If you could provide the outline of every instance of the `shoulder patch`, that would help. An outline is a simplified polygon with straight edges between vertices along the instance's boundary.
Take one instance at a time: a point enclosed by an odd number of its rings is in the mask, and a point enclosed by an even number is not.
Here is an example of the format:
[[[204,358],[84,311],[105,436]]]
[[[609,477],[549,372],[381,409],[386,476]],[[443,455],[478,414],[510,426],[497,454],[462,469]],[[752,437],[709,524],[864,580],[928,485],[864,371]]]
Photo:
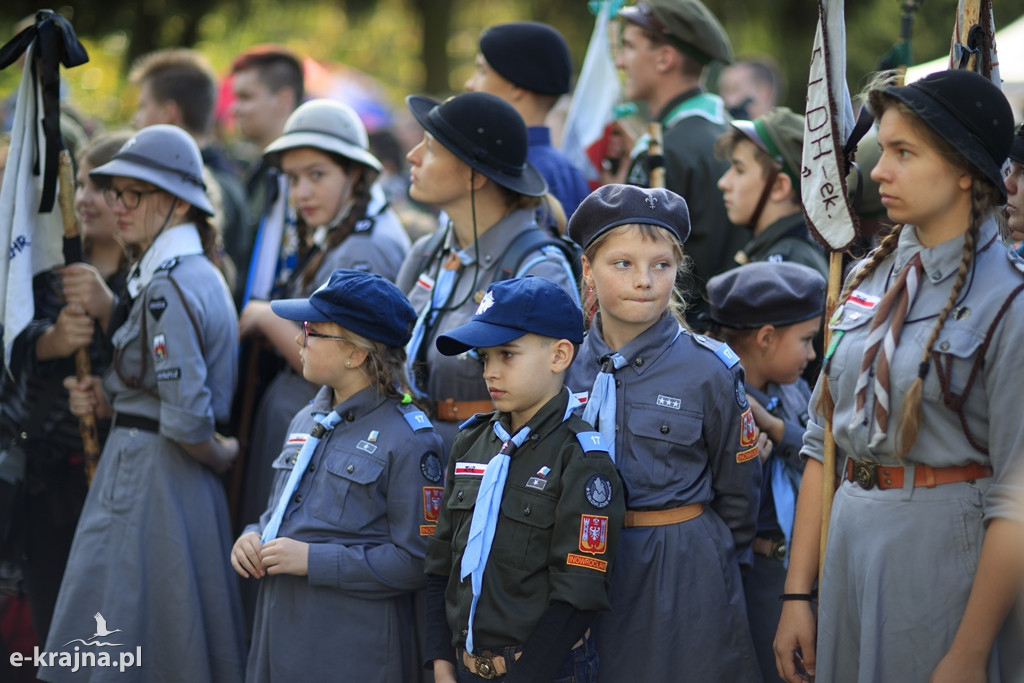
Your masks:
[[[602,509],[608,506],[612,500],[613,490],[610,480],[602,474],[594,474],[588,480],[585,485],[585,495],[588,502],[596,508]]]
[[[731,368],[741,361],[738,356],[727,343],[722,343],[720,347],[715,351],[715,355],[720,359],[727,368]]]
[[[433,426],[426,414],[421,410],[416,409],[404,412],[403,416],[410,427],[414,432],[427,429],[431,429]]]
[[[164,261],[158,266],[157,271],[170,271],[177,265],[179,261],[178,257],[173,257]]]
[[[745,387],[745,381],[739,376],[735,376],[735,394],[738,406],[741,410],[748,411],[750,407]]]
[[[492,413],[477,413],[459,425],[459,430],[461,431],[474,426],[482,422],[490,419]]]
[[[442,477],[442,465],[440,457],[436,452],[431,450],[422,455],[420,461],[420,467],[423,477],[428,481],[432,483],[437,483],[441,481]]]
[[[180,368],[169,368],[171,369],[161,370],[156,372],[156,377],[157,381],[172,381],[181,379],[181,372]]]
[[[149,312],[155,320],[159,321],[168,305],[167,299],[164,297],[154,297],[148,300],[147,307]]]
[[[608,452],[608,449],[602,438],[600,432],[594,431],[589,431],[585,432],[580,432],[576,434],[577,439],[584,452]]]

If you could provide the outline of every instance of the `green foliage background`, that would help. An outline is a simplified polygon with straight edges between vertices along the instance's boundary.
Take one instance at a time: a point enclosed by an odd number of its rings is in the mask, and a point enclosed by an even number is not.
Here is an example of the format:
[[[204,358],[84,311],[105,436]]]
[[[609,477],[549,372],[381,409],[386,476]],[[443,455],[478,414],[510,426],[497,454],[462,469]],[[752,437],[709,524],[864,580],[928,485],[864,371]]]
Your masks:
[[[446,82],[449,91],[459,91],[471,71],[479,31],[490,24],[523,19],[546,21],[557,27],[569,41],[577,67],[581,65],[594,22],[583,0],[354,0],[288,2],[275,0],[84,0],[56,9],[72,20],[91,56],[90,64],[65,72],[71,103],[106,124],[125,123],[134,110],[136,93],[124,83],[127,67],[135,56],[155,47],[192,46],[203,52],[221,73],[226,73],[234,55],[251,45],[268,42],[282,43],[300,53],[322,60],[343,62],[375,76],[387,88],[394,105],[400,107],[405,94],[424,91],[428,82]],[[815,0],[704,0],[725,25],[738,55],[767,54],[776,57],[790,84],[783,103],[802,110],[808,58],[818,13]],[[846,0],[850,87],[856,91],[878,60],[899,37],[900,0]],[[915,61],[926,61],[948,53],[956,0],[927,0],[915,17],[913,52]],[[445,35],[432,39],[445,42],[448,63],[425,65],[422,51],[424,14],[451,9]],[[0,9],[0,25],[10,37],[17,22],[37,7],[24,0],[7,0]],[[1024,0],[998,0],[995,25],[1003,27],[1024,13]],[[0,97],[17,88],[18,70],[10,68],[0,73]],[[440,79],[427,80],[430,69],[444,69]]]

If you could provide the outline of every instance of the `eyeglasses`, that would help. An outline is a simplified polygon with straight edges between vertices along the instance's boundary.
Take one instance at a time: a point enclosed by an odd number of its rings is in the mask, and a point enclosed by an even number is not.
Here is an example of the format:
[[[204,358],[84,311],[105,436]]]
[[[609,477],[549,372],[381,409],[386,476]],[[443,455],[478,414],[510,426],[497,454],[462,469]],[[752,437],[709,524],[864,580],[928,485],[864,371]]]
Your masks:
[[[142,197],[163,191],[158,189],[150,190],[126,190],[120,191],[112,187],[108,187],[103,190],[103,195],[106,203],[111,209],[116,208],[118,201],[126,210],[133,210],[137,208],[141,201]]]
[[[308,349],[309,337],[338,341],[351,342],[348,338],[338,336],[328,335],[311,331],[309,328],[309,323],[305,320],[302,324],[304,336],[303,339],[303,347]]]

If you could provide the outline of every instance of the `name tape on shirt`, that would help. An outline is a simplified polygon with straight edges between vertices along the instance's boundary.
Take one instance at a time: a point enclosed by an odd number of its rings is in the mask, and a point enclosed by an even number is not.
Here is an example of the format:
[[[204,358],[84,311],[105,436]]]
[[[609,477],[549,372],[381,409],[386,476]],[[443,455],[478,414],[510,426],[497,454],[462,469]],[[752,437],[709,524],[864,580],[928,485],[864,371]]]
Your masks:
[[[460,462],[456,464],[454,476],[462,476],[483,477],[487,467],[486,463]]]
[[[880,297],[869,294],[860,290],[856,290],[851,293],[846,302],[870,309],[875,307],[880,301]]]
[[[590,557],[572,553],[568,553],[565,563],[569,566],[574,566],[586,568],[603,572],[607,572],[608,562],[594,557]]]

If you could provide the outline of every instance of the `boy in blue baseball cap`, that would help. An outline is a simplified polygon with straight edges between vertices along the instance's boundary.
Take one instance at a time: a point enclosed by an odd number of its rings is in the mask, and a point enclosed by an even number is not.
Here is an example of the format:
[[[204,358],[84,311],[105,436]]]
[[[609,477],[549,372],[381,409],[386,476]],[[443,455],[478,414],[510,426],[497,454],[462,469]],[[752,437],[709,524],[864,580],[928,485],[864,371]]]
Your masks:
[[[577,681],[595,680],[597,659],[589,628],[596,611],[608,609],[609,577],[625,512],[620,480],[598,432],[572,412],[582,402],[563,385],[564,376],[583,337],[582,313],[568,293],[546,278],[530,277],[492,283],[471,321],[437,338],[436,346],[443,355],[477,353],[483,365],[483,376],[497,411],[477,415],[463,424],[451,452],[437,529],[427,551],[428,597],[428,656],[438,682],[488,679],[533,681],[575,676]]]

